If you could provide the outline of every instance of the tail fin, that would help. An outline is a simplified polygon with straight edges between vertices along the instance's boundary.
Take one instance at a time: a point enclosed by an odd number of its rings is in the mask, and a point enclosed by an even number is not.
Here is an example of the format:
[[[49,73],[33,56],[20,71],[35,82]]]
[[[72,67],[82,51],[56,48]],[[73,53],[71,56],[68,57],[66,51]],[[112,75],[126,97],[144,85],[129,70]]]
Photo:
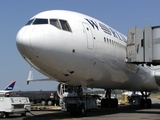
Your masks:
[[[7,90],[13,90],[14,86],[16,82],[17,81],[13,81],[4,89]]]

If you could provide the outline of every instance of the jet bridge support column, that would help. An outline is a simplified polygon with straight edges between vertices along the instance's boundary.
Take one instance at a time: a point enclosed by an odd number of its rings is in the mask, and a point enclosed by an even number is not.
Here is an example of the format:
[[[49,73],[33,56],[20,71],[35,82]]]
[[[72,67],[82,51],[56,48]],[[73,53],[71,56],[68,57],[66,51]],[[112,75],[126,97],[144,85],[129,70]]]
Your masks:
[[[139,64],[143,64],[152,65],[150,64],[156,65],[160,65],[160,31],[160,26],[150,27],[151,26],[146,26],[143,28],[132,27],[129,31],[128,34],[127,46],[126,51],[126,59],[127,63]]]

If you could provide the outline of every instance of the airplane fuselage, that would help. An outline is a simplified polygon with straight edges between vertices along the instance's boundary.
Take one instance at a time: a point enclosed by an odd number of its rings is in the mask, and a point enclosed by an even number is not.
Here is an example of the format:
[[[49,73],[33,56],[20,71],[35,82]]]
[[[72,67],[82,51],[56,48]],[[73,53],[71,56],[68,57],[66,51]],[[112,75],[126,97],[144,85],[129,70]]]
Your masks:
[[[89,87],[94,88],[104,88],[135,90],[148,90],[146,91],[156,90],[160,87],[155,82],[154,72],[156,71],[150,69],[146,66],[137,65],[129,64],[125,62],[126,56],[126,37],[122,34],[109,26],[100,21],[89,16],[74,12],[57,10],[53,10],[40,13],[31,18],[29,22],[18,32],[17,37],[17,47],[19,51],[26,61],[30,64],[36,69],[43,74],[56,81],[66,83],[70,85],[76,86],[80,85]]]

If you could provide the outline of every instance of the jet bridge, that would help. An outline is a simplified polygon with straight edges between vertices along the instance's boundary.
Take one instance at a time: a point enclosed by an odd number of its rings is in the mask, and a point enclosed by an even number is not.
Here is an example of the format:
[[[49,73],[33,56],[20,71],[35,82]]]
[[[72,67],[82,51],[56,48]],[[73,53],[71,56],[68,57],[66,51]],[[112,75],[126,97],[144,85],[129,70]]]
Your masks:
[[[150,26],[146,26],[143,28],[138,28],[134,26],[130,30],[129,28],[128,36],[126,52],[126,62],[128,63],[139,64],[156,65],[160,65],[160,26],[156,26],[152,27]]]

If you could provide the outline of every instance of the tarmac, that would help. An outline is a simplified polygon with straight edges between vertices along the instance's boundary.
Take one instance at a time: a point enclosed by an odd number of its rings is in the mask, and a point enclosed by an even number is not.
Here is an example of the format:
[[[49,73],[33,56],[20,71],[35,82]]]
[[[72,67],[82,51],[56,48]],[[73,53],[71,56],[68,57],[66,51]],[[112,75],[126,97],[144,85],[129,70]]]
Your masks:
[[[53,110],[39,110],[33,111],[32,109],[31,113],[28,112],[26,116],[27,117],[22,117],[18,114],[10,115],[9,118],[5,118],[5,120],[94,120],[92,119],[99,120],[137,120],[160,120],[160,99],[156,98],[151,98],[152,100],[152,108],[150,109],[140,109],[140,107],[135,105],[119,105],[119,107],[117,108],[103,108],[99,107],[96,109],[98,110],[88,111],[86,116],[85,117],[75,116],[70,116],[70,113],[68,112],[64,112],[58,109],[57,110],[51,109]]]

